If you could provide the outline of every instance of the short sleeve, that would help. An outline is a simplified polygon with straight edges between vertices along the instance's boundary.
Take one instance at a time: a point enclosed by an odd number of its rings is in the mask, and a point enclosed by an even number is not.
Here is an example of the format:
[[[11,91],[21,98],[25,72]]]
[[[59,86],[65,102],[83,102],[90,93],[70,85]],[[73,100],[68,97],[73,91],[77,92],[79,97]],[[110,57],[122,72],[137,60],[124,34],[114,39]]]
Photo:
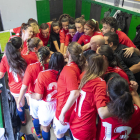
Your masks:
[[[78,42],[81,46],[84,42],[83,41],[83,36],[84,38],[83,34],[79,39]]]
[[[109,97],[107,97],[106,92],[106,85],[105,81],[100,82],[96,87],[96,90],[94,95],[94,99],[96,103],[96,107],[98,110],[98,108],[106,106],[109,101]]]
[[[18,28],[13,28],[14,33],[17,33],[15,34],[20,33],[20,31],[21,27],[16,27]]]
[[[65,46],[68,46],[70,41],[70,36],[68,35],[66,35],[65,42]]]
[[[78,37],[78,31],[74,36],[72,40],[72,42],[77,42],[79,38]]]
[[[0,66],[0,72],[6,73],[5,72],[7,71],[6,66],[5,57],[7,56],[4,56],[1,61]]]
[[[33,80],[32,74],[31,65],[28,65],[24,75],[23,82],[24,85],[29,86],[30,83],[32,83],[32,78]]]
[[[52,41],[57,41],[57,39],[54,35],[50,34],[52,35],[50,37]]]
[[[62,30],[61,29],[59,33],[60,39],[60,43],[65,43],[65,32]]]
[[[44,90],[45,86],[44,86],[42,73],[41,71],[38,76],[37,81],[35,87],[35,92],[39,94],[44,94]]]
[[[78,82],[79,77],[77,77],[77,75],[75,71],[71,68],[66,70],[68,71],[68,73],[65,78],[66,79],[67,91],[77,90],[78,88],[78,84],[79,80]]]

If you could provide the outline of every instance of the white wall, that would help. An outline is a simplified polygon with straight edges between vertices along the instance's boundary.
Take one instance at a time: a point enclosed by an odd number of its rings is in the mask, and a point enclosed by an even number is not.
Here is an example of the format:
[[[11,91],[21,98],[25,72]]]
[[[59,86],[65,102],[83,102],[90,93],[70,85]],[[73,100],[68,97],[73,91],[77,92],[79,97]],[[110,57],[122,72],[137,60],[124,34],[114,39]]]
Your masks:
[[[119,7],[126,9],[132,11],[140,13],[140,2],[133,0],[124,0],[124,6],[122,7],[122,0],[120,0],[120,4]],[[114,5],[114,0],[94,0],[96,1],[108,4],[110,5]]]
[[[33,18],[37,20],[37,14],[36,5],[36,1],[34,0],[0,0],[0,8],[2,19],[4,30],[6,30],[21,26],[21,24],[25,22],[25,23],[27,22],[29,18]]]

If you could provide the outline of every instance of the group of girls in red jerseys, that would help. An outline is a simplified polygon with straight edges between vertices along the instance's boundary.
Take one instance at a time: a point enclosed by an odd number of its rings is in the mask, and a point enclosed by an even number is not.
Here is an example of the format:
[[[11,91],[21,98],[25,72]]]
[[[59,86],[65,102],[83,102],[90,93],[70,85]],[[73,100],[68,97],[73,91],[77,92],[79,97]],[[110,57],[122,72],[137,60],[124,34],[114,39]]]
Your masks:
[[[111,48],[107,45],[102,45],[98,47],[95,53],[86,57],[84,56],[82,46],[80,45],[85,45],[90,42],[91,37],[98,35],[103,35],[100,31],[98,22],[93,19],[86,21],[83,16],[75,20],[66,14],[60,15],[60,20],[46,23],[42,23],[39,30],[37,22],[33,19],[29,19],[28,24],[22,24],[22,26],[12,30],[17,35],[10,37],[10,38],[6,45],[5,52],[0,64],[0,78],[2,78],[7,71],[8,75],[10,92],[15,99],[17,106],[17,112],[21,120],[22,125],[26,125],[27,121],[24,107],[25,103],[24,99],[26,96],[34,127],[32,128],[32,132],[36,134],[38,138],[43,138],[45,140],[50,140],[50,125],[53,124],[54,133],[58,140],[66,140],[65,133],[69,130],[72,139],[77,140],[137,140],[140,136],[140,99],[137,90],[138,86],[130,83],[127,75],[119,63],[116,56]],[[46,45],[50,42],[50,47]]]

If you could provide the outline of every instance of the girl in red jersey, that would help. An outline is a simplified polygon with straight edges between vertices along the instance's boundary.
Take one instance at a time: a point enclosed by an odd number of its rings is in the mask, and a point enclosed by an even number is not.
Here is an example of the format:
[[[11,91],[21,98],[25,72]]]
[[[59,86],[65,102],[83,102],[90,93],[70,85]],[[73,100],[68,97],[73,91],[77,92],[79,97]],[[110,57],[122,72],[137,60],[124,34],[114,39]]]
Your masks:
[[[72,39],[76,32],[76,29],[75,24],[69,24],[69,28],[68,26],[69,31],[66,36],[65,42],[64,55],[66,53],[67,47],[68,46],[71,41],[72,43]]]
[[[32,29],[31,25],[23,23],[21,27],[21,29],[19,35],[22,39],[24,41],[24,45],[22,46],[24,46],[22,52],[20,53],[25,54],[26,54],[27,50],[27,40],[33,36],[33,27]]]
[[[126,80],[125,80],[121,77],[120,76],[113,73],[110,73],[105,76],[105,77],[108,87],[107,92],[109,96],[111,101],[107,105],[109,112],[114,115],[113,116],[106,119],[101,119],[101,123],[98,125],[102,125],[97,128],[99,128],[97,132],[98,136],[97,135],[97,140],[117,140],[126,140],[134,138],[140,138],[140,118],[139,120],[140,112],[140,99],[136,91],[131,95],[130,91],[129,90],[129,86]],[[133,101],[137,104],[138,105],[133,105]],[[132,138],[131,136],[131,134],[133,134]]]
[[[75,96],[79,96],[79,92],[78,88],[79,82],[79,77],[82,69],[85,63],[85,58],[83,55],[81,47],[78,43],[74,42],[70,43],[67,50],[68,63],[63,69],[59,77],[58,81],[58,85],[57,102],[56,113],[55,115],[53,127],[54,127],[54,132],[58,140],[65,140],[65,135],[64,137],[65,132],[69,129],[69,120],[72,112],[74,108],[74,106],[71,107],[68,111],[65,116],[65,125],[62,125],[59,120],[59,118],[64,106],[68,103],[69,105],[71,98],[75,98]]]
[[[106,63],[106,65],[108,68],[106,72],[106,73],[113,72],[117,73],[122,77],[128,81],[129,84],[129,79],[127,75],[121,68],[121,67],[118,62],[116,54],[115,56],[114,53],[111,47],[108,46],[110,45],[102,45],[101,47],[97,48],[96,54],[97,53],[103,56]]]
[[[69,23],[72,24],[74,24],[74,19],[72,18],[67,14],[62,14],[59,19],[60,26],[60,30],[61,29],[59,33],[60,39],[60,44],[61,42],[60,46],[60,50],[63,55],[64,53],[64,45],[67,32],[68,34],[68,29]]]
[[[64,66],[64,59],[63,55],[59,52],[54,52],[56,53],[53,53],[50,59],[49,64],[48,70],[40,72],[38,76],[36,84],[35,89],[34,99],[41,100],[39,103],[38,115],[40,124],[41,124],[43,129],[42,131],[42,135],[44,140],[50,140],[50,124],[53,119],[55,115],[56,108],[56,104],[57,88],[57,80],[60,73]],[[44,52],[39,52],[40,54]]]
[[[32,63],[34,63],[38,61],[37,53],[39,49],[39,48],[43,47],[43,44],[42,39],[41,41],[38,37],[35,37],[31,38],[27,40],[28,46],[27,48],[24,48],[22,52],[25,51],[26,51],[26,55],[27,55]]]
[[[82,45],[83,43],[85,45],[90,42],[91,37],[95,36],[96,35],[102,35],[102,33],[100,31],[98,21],[97,21],[93,19],[92,19],[90,20],[89,20],[85,23],[84,28],[84,35],[83,35],[79,38],[78,43]]]
[[[15,37],[11,39],[10,40],[6,45],[5,53],[1,61],[0,66],[0,78],[2,78],[7,70],[8,73],[9,85],[11,93],[14,97],[16,102],[17,103],[19,96],[20,89],[22,84],[22,80],[28,63],[29,64],[30,63],[25,55],[21,55],[21,51],[23,47],[23,42],[21,38],[19,37]],[[19,112],[17,109],[17,112],[20,118],[23,125],[27,124],[26,123],[25,113],[24,108],[24,100],[25,99],[21,100],[22,105],[21,108],[22,112]]]
[[[51,51],[56,52],[60,52],[60,39],[59,35],[60,29],[59,22],[57,21],[53,21],[51,25],[51,29],[50,40],[50,47]]]
[[[86,22],[85,18],[84,20],[84,15],[83,15],[80,17],[75,19],[75,24],[77,31],[72,40],[72,42],[77,42],[79,39],[84,33],[84,26]]]
[[[28,92],[29,94],[33,94],[35,93],[34,88],[35,88],[36,80],[40,71],[48,69],[48,60],[50,56],[50,50],[46,47],[42,47],[38,50],[38,56],[39,62],[34,63],[29,65],[26,70],[24,77],[22,86],[20,91],[20,95],[18,101],[17,107],[19,111],[21,111],[20,107],[21,105],[21,101],[23,97],[27,90],[28,88]],[[30,109],[30,113],[34,119],[33,122],[37,136],[40,138],[41,138],[41,135],[39,122],[38,117],[38,108],[39,102],[37,100],[30,98],[29,99]],[[41,55],[39,52],[42,52]],[[32,130],[33,132],[33,127]]]
[[[96,121],[97,111],[106,105],[108,101],[108,98],[106,94],[106,85],[105,81],[101,78],[104,73],[105,73],[106,69],[106,68],[103,57],[102,56],[97,54],[94,54],[89,57],[88,57],[87,61],[88,63],[86,71],[82,79],[79,87],[80,91],[80,96],[78,97],[76,107],[71,116],[70,124],[70,128],[74,137],[74,139],[83,140],[95,140],[96,138]],[[66,109],[64,110],[63,108],[64,111],[63,115],[65,115]],[[73,99],[76,100],[76,99],[77,98]]]
[[[36,23],[32,23],[30,24],[33,29],[33,33],[32,37],[37,37],[37,34],[40,33],[39,28],[39,27]]]
[[[40,31],[37,35],[37,37],[41,39],[43,41],[43,45],[46,46],[47,46],[48,42],[50,38],[50,33],[51,27],[50,23],[45,24],[47,23],[42,23],[40,26]]]

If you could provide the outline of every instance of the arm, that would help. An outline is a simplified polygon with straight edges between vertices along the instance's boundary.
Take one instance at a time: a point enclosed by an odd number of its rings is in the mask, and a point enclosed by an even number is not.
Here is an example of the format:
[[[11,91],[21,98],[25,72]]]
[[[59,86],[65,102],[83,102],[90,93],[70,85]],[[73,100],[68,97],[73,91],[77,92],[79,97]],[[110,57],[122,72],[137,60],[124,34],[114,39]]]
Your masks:
[[[21,103],[21,102],[27,90],[28,86],[27,86],[23,84],[22,83],[22,88],[21,86],[19,97],[18,96],[17,108],[19,111],[23,111],[19,108],[23,106]]]
[[[104,107],[102,107],[98,108],[98,113],[101,119],[105,119],[112,116],[109,112],[108,107],[106,106]]]
[[[38,100],[42,99],[43,95],[44,94],[32,93],[31,96],[31,98]]]
[[[140,72],[140,61],[139,63],[134,65],[129,68],[134,74]]]
[[[85,44],[82,48],[83,52],[84,51],[90,48],[90,43],[86,43],[88,44]]]
[[[140,134],[132,134],[131,133],[130,138],[140,138]]]
[[[61,113],[59,117],[59,120],[63,126],[65,124],[64,121],[65,116],[66,112],[70,109],[75,102],[77,98],[78,98],[80,94],[79,90],[75,90],[71,91],[66,103],[62,109]]]
[[[57,52],[61,52],[60,51],[57,41],[53,41],[55,47],[57,51]]]
[[[0,73],[0,79],[2,79],[5,73],[1,72]]]

